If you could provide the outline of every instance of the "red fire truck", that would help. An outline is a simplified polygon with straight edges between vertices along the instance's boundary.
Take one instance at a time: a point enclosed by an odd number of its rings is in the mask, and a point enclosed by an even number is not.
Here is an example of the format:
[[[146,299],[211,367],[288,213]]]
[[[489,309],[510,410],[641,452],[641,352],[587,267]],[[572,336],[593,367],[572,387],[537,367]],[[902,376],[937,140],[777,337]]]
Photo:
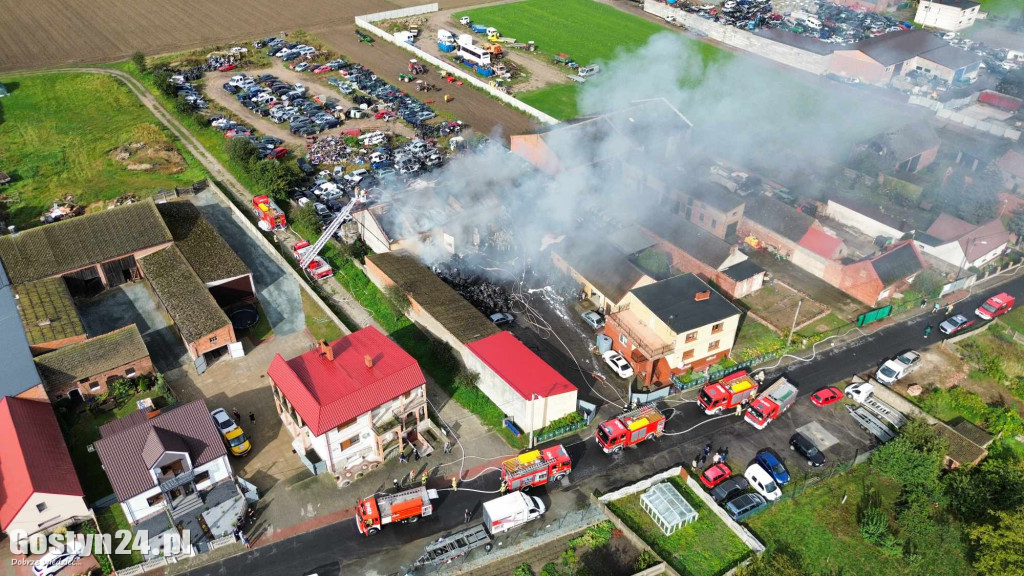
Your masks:
[[[565,448],[561,444],[549,448],[528,452],[503,462],[501,466],[502,481],[508,491],[521,490],[527,490],[532,487],[543,485],[553,480],[560,480],[570,473],[572,468],[572,462]]]
[[[437,499],[437,490],[429,490],[423,486],[397,493],[378,497],[373,495],[359,502],[356,509],[356,520],[358,530],[364,535],[371,535],[377,533],[381,527],[388,524],[417,522],[420,517],[431,515],[433,508],[430,499]]]
[[[666,419],[654,404],[648,404],[620,415],[601,424],[596,434],[596,441],[601,446],[605,453],[618,453],[625,447],[632,447],[652,437],[659,436],[663,433]]]
[[[731,374],[714,383],[708,385],[703,388],[698,397],[698,403],[708,415],[720,414],[724,411],[732,409],[748,401],[757,391],[757,384],[748,374],[745,369]]]
[[[798,392],[796,386],[789,382],[783,375],[778,379],[751,403],[745,415],[745,420],[760,430],[764,429],[769,423],[783,414],[797,399]]]
[[[320,256],[317,256],[312,259],[307,266],[306,273],[311,277],[317,280],[323,279],[332,276],[333,271],[330,265]],[[306,251],[310,249],[310,242],[303,240],[293,245],[293,252],[297,260],[301,260]]]
[[[252,200],[252,208],[254,213],[258,219],[260,228],[266,231],[285,229],[287,224],[285,215],[272,199],[265,195],[255,196]]]

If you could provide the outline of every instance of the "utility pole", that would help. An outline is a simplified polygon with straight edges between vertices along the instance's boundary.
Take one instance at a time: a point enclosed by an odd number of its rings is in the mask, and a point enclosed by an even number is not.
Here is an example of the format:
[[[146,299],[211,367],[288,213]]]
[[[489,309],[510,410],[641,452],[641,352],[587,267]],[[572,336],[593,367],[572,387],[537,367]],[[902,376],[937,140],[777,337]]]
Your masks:
[[[535,392],[531,394],[530,408],[531,412],[531,427],[529,443],[529,447],[532,449],[534,446],[534,438],[535,416],[535,410],[534,399],[538,396]]]
[[[793,319],[790,332],[788,336],[786,345],[787,347],[790,345],[796,325],[802,303],[802,297],[798,302],[795,313]]]

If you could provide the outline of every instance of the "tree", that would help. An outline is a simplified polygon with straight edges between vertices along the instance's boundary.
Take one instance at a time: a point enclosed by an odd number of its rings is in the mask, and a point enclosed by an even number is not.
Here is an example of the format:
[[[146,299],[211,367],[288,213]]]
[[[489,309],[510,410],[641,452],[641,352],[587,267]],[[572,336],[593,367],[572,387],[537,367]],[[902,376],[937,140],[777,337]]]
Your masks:
[[[527,562],[523,562],[513,572],[512,576],[535,576],[529,563]]]
[[[291,215],[291,225],[303,235],[313,235],[318,229],[319,221],[312,203],[308,203],[301,207]]]
[[[901,482],[906,490],[912,493],[933,496],[939,493],[939,477],[942,469],[943,457],[945,450],[945,442],[935,434],[927,423],[922,420],[914,420],[903,427],[898,437],[878,448],[871,457],[871,465],[882,473]]]
[[[392,284],[386,288],[384,293],[387,298],[397,320],[399,316],[403,315],[408,312],[411,306],[411,302],[405,292],[396,284]]]
[[[978,525],[968,529],[968,535],[977,548],[974,567],[981,576],[1004,576],[1014,574],[1024,574],[1024,507],[1019,507],[1011,511],[1003,511],[996,513],[995,523]]]
[[[298,177],[297,170],[289,164],[284,164],[272,159],[258,159],[249,163],[251,175],[256,182],[275,200],[282,201],[286,200],[288,193],[294,185]],[[259,155],[257,151],[254,157],[258,158]]]
[[[670,268],[670,259],[669,255],[657,249],[650,248],[638,254],[638,261],[639,267],[655,278],[663,278],[668,277]]]
[[[918,274],[915,278],[912,286],[923,295],[928,297],[937,296],[940,292],[942,287],[945,283],[941,275],[931,269],[926,269]]]
[[[146,59],[144,54],[140,51],[136,51],[131,55],[131,60],[137,71],[141,73],[145,73],[146,69]]]
[[[238,165],[248,172],[250,165],[259,159],[259,151],[253,143],[247,139],[241,138],[233,138],[228,142],[227,149],[229,158]]]
[[[1015,214],[1008,222],[1007,225],[1008,230],[1020,237],[1024,237],[1024,212]]]
[[[170,81],[172,74],[168,69],[161,69],[154,72],[153,75],[154,82],[157,88],[164,94],[170,97],[175,97],[177,89],[174,84]]]

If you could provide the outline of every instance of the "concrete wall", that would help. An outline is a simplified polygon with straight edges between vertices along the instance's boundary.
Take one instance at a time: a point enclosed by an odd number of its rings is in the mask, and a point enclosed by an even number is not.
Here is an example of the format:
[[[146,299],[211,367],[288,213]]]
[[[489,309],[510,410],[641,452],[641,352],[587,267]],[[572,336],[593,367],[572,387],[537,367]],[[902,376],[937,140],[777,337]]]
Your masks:
[[[387,41],[413,53],[420,60],[442,69],[482,90],[506,104],[523,112],[545,124],[554,125],[560,123],[557,119],[511,96],[492,87],[486,82],[466,70],[436,57],[419,48],[401,41],[373,24],[377,21],[438,12],[438,4],[432,4],[355,17],[355,25]]]
[[[886,236],[897,240],[903,236],[903,232],[883,223],[877,221],[854,210],[830,200],[827,202],[826,213],[827,217],[858,230],[867,235],[875,237],[880,236]]]
[[[829,56],[816,54],[785,44],[761,37],[735,27],[713,22],[654,0],[645,0],[644,11],[659,17],[672,16],[680,23],[690,29],[698,31],[717,41],[814,74],[824,75],[828,70]]]
[[[23,530],[28,536],[59,525],[71,519],[89,517],[90,513],[82,497],[76,496],[39,493],[33,493],[12,520],[6,531],[9,534],[16,530]],[[45,506],[41,512],[38,508],[39,504]]]

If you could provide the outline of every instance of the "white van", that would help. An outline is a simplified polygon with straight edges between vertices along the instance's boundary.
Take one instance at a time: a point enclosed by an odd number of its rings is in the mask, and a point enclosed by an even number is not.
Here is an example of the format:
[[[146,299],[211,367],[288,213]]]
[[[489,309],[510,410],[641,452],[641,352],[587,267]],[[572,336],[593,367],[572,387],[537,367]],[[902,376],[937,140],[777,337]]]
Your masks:
[[[437,37],[439,42],[446,43],[454,43],[455,39],[454,35],[450,32],[444,29],[439,29],[437,33]]]
[[[522,492],[516,491],[483,504],[483,515],[485,527],[492,536],[511,529],[542,516],[547,510],[540,498],[528,496]]]

